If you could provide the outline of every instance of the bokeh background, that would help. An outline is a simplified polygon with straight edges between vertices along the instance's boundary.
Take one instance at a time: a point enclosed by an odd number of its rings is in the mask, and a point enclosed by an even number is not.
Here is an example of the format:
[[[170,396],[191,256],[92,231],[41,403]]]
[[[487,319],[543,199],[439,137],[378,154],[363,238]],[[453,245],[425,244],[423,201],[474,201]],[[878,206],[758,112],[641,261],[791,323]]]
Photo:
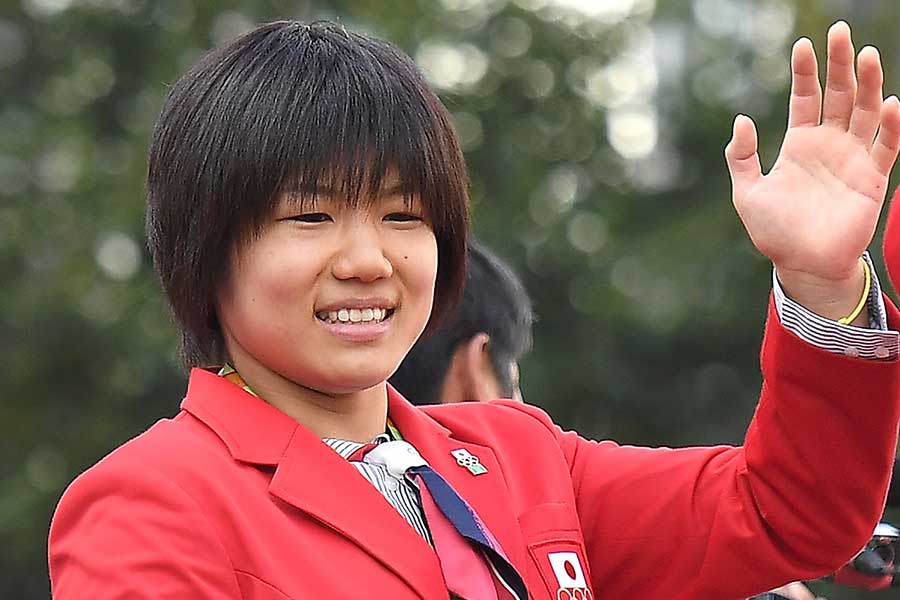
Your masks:
[[[284,0],[0,0],[0,456],[0,598],[31,600],[49,598],[45,556],[48,522],[62,489],[76,474],[159,418],[176,413],[186,380],[176,361],[176,340],[141,233],[147,140],[167,88],[201,53],[264,20],[330,18],[394,41],[414,57],[451,110],[471,168],[475,231],[518,269],[534,299],[537,321],[534,351],[522,362],[524,398],[549,410],[560,423],[591,436],[652,445],[739,443],[755,405],[760,382],[757,359],[770,281],[770,266],[752,249],[733,211],[722,153],[735,112],[749,113],[759,124],[763,162],[771,165],[783,132],[789,79],[788,52],[793,39],[805,34],[822,50],[827,26],[840,17],[851,22],[857,44],[874,43],[885,57],[887,91],[900,90],[900,5],[892,1],[806,0],[444,0],[342,1]],[[893,598],[896,592],[861,593],[816,584],[831,599]]]

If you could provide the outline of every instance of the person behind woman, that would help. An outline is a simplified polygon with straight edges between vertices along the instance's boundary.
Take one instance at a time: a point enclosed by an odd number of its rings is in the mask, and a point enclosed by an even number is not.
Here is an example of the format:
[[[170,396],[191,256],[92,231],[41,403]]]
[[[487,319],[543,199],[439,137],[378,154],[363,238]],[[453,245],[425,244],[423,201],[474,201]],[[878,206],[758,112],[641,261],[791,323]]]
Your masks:
[[[436,326],[455,303],[464,279],[467,226],[467,173],[448,114],[407,56],[387,43],[328,24],[281,22],[262,26],[207,55],[171,87],[152,137],[148,180],[147,231],[154,262],[181,333],[185,364],[193,368],[180,412],[119,448],[73,482],[60,500],[49,534],[50,577],[56,600],[79,598],[466,598],[667,598],[678,600],[743,598],[786,582],[831,573],[864,544],[881,512],[900,421],[900,368],[895,331],[900,313],[882,298],[865,251],[873,235],[900,137],[900,102],[882,98],[880,59],[872,47],[860,51],[856,75],[849,29],[843,22],[830,29],[828,72],[823,100],[810,41],[794,45],[788,131],[772,172],[761,174],[755,128],[748,117],[738,116],[726,153],[737,211],[754,245],[774,263],[774,289],[762,352],[763,391],[744,445],[655,450],[591,441],[557,427],[541,409],[518,402],[413,407],[386,383],[424,328]]]
[[[460,302],[441,325],[417,341],[388,382],[413,404],[445,404],[469,401],[488,401],[502,398],[521,399],[518,360],[531,349],[533,316],[531,301],[520,279],[506,263],[481,243],[470,238],[468,245],[466,278]]]

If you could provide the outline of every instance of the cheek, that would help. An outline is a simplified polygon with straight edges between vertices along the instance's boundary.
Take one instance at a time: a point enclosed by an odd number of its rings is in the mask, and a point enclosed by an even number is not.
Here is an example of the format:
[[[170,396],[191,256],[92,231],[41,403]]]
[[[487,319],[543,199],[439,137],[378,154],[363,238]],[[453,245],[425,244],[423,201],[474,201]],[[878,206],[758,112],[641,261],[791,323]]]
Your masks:
[[[295,260],[285,253],[255,252],[246,256],[234,271],[223,297],[240,306],[242,310],[258,310],[277,309],[287,304],[296,305],[311,289],[314,277],[310,277],[301,261]],[[267,313],[266,318],[272,319],[273,315]]]
[[[415,250],[404,252],[403,261],[410,273],[411,279],[410,285],[415,285],[417,290],[433,293],[437,275],[438,262],[437,245],[433,234],[430,234],[418,244]]]
[[[303,297],[302,292],[308,291],[311,283],[297,276],[296,270],[293,274],[289,272],[271,270],[260,273],[253,283],[257,288],[248,290],[256,302],[258,297],[278,305],[287,302],[295,304]]]
[[[252,268],[246,270],[251,272],[246,283],[251,283],[258,288],[257,295],[264,294],[276,299],[286,296],[296,296],[298,289],[308,290],[315,277],[315,269],[316,255],[313,248],[300,247],[285,242],[270,248],[266,248],[264,252],[259,252],[253,257]]]

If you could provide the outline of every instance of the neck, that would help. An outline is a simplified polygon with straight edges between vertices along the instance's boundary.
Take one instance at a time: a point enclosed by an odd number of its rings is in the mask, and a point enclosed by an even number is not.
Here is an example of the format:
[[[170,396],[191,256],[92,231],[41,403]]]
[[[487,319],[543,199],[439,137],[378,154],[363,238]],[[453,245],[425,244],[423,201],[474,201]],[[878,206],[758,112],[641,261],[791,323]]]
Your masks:
[[[300,385],[251,361],[246,363],[237,359],[233,365],[247,384],[260,398],[297,421],[321,438],[335,438],[366,443],[385,431],[387,416],[387,391],[385,382],[367,389],[346,393],[327,393]]]

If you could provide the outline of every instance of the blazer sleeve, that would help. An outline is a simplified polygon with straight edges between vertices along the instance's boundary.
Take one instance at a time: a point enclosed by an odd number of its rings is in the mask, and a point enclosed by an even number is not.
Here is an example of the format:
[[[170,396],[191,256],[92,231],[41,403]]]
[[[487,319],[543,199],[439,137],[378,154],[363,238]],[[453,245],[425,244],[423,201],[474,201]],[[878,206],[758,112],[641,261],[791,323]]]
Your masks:
[[[793,580],[816,578],[834,572],[864,546],[881,516],[895,454],[900,408],[898,361],[869,361],[832,354],[803,342],[781,326],[771,304],[761,360],[764,381],[760,401],[742,447],[640,448],[587,440],[572,432],[564,432],[540,415],[554,432],[570,468],[577,509],[582,526],[595,593],[600,597],[663,597],[676,600],[741,599]],[[889,322],[894,329],[900,324],[898,311],[888,302]]]
[[[49,543],[49,555],[52,595],[55,600],[184,599],[240,599],[241,594],[230,560],[200,507],[178,485],[149,466],[113,454],[77,479],[62,497],[52,522]]]

